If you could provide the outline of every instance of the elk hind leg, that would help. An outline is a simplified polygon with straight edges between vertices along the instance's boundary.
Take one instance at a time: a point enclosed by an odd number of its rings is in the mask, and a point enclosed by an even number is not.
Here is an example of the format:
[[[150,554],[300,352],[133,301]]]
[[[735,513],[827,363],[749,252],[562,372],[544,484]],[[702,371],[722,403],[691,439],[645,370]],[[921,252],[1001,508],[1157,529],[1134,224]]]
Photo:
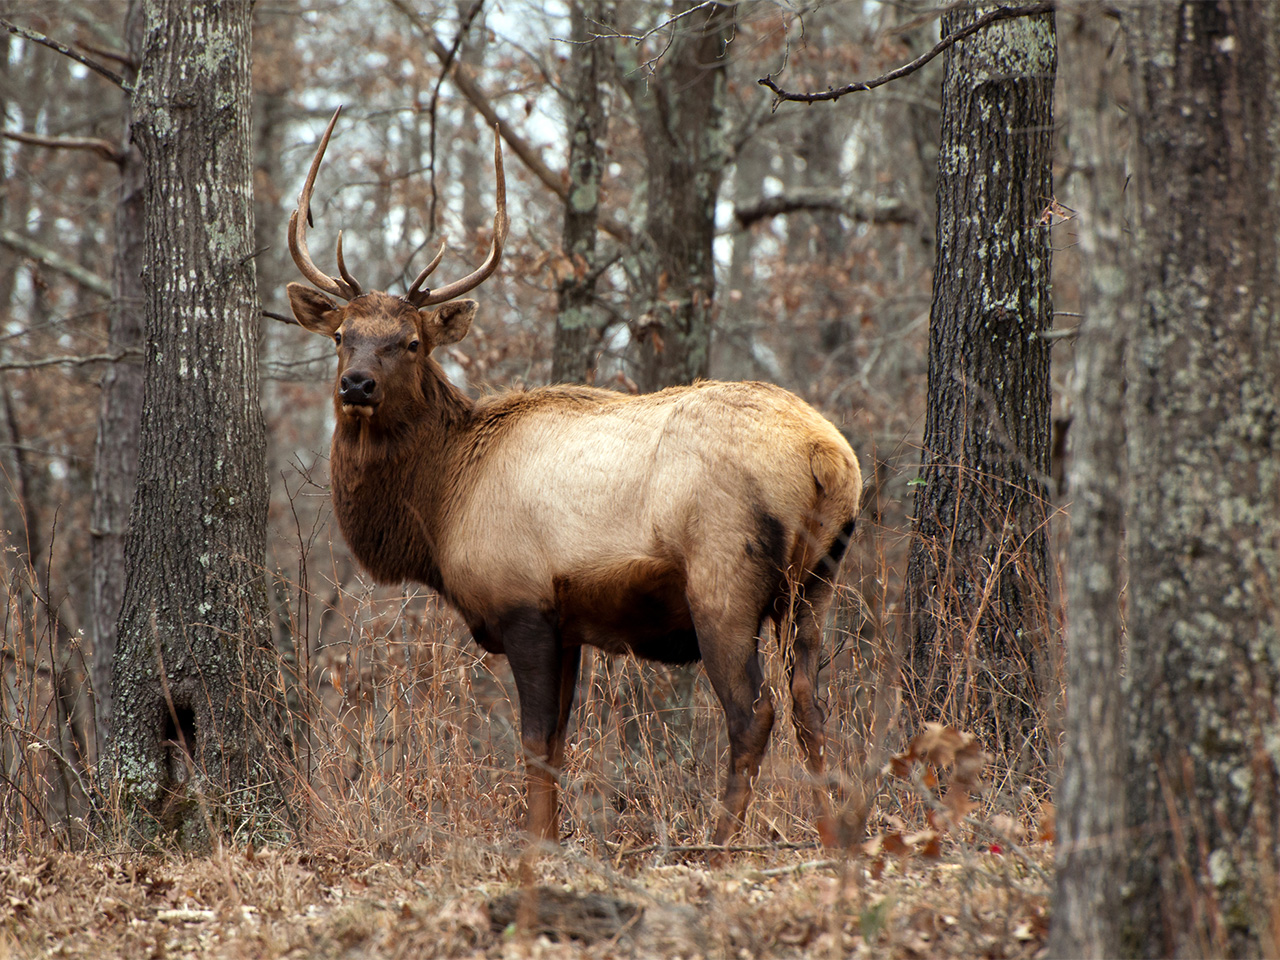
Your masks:
[[[706,671],[725,713],[730,748],[729,762],[720,815],[713,836],[713,844],[725,845],[741,828],[774,722],[774,706],[759,663],[755,624],[730,630],[724,624],[701,621],[695,614],[695,624]]]
[[[813,783],[819,814],[817,827],[825,844],[835,844],[837,833],[830,792],[825,775],[825,715],[818,698],[818,679],[821,662],[823,625],[834,595],[834,578],[854,526],[851,520],[842,530],[825,555],[797,587],[792,602],[790,625],[780,627],[780,639],[785,643],[789,631],[791,644],[789,663],[793,720],[806,766]]]

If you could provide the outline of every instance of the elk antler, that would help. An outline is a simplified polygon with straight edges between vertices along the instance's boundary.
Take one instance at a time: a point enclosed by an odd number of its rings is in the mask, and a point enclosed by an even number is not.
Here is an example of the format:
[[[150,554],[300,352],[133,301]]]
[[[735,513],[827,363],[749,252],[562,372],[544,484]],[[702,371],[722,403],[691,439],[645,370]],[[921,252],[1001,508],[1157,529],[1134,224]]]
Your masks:
[[[506,207],[505,181],[502,158],[500,137],[495,127],[496,212],[494,217],[492,246],[488,256],[482,265],[468,276],[439,288],[420,290],[420,286],[439,263],[444,251],[444,245],[414,282],[402,299],[419,308],[445,302],[453,299],[477,287],[494,272],[500,262],[509,227]]]
[[[428,295],[430,290],[423,292],[418,289],[421,285],[439,265],[446,250],[447,240],[442,240],[440,248],[434,257],[420,273],[404,295],[404,299],[411,302],[416,298]]]
[[[306,279],[323,292],[349,300],[362,295],[362,288],[346,268],[342,248],[342,233],[338,232],[337,259],[341,278],[335,278],[324,273],[316,267],[309,254],[306,241],[306,228],[311,219],[310,202],[315,180],[330,138],[342,109],[341,104],[335,111],[321,139],[303,188],[299,196],[297,208],[290,217],[288,228],[288,240],[290,252],[300,271]]]

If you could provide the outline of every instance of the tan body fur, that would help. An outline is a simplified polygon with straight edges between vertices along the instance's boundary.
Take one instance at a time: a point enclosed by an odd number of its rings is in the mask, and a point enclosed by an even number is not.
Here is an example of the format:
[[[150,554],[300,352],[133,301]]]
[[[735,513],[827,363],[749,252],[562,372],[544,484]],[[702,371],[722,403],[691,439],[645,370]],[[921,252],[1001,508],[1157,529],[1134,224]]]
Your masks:
[[[612,595],[620,604],[657,570],[667,567],[687,582],[690,604],[725,604],[752,542],[760,511],[777,518],[791,547],[787,560],[803,570],[812,553],[824,554],[844,521],[856,511],[860,476],[851,450],[835,428],[792,395],[768,384],[705,383],[638,398],[582,387],[553,387],[486,398],[476,404],[444,445],[426,429],[407,448],[437,447],[430,462],[404,463],[378,453],[366,455],[339,430],[332,450],[339,523],[347,540],[371,547],[358,559],[382,580],[438,581],[438,587],[470,620],[479,621],[485,612],[522,604],[560,613],[561,627],[581,635],[584,642],[616,650],[621,637],[596,633],[590,623],[568,624],[562,606],[580,610],[598,605],[597,595]],[[415,566],[401,551],[393,563],[374,544],[405,536],[419,541],[417,552],[430,555]],[[384,499],[392,488],[400,489],[380,531],[368,529],[378,512],[369,499]],[[586,595],[564,596],[578,583]],[[422,504],[425,490],[434,491],[429,504]]]

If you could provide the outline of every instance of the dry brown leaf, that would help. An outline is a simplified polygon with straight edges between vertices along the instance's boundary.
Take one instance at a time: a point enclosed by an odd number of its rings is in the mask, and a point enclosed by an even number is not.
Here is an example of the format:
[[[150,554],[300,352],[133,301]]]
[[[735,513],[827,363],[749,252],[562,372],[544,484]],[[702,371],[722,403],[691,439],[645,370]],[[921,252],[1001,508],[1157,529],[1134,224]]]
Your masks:
[[[898,833],[892,833],[884,837],[883,852],[898,856],[903,856],[910,853],[910,844]]]
[[[1046,802],[1042,805],[1036,835],[1036,839],[1043,842],[1056,842],[1056,807],[1051,803]]]
[[[978,805],[969,798],[968,788],[957,781],[953,781],[952,787],[948,791],[941,801],[948,811],[950,815],[952,823],[956,824],[963,820],[972,810],[976,809]]]
[[[940,841],[936,835],[923,843],[917,850],[918,855],[927,859],[936,860],[941,858],[942,850]]]

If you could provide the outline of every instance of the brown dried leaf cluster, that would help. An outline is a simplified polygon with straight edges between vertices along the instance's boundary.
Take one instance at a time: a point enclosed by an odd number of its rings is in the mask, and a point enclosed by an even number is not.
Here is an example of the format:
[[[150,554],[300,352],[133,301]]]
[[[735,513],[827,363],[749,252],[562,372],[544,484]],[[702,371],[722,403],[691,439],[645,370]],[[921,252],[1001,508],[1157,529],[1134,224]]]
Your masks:
[[[905,858],[915,856],[935,861],[942,856],[942,838],[978,806],[970,796],[979,789],[979,779],[990,758],[980,747],[974,735],[937,723],[929,723],[923,732],[915,737],[904,752],[891,757],[888,770],[896,777],[913,782],[923,789],[932,804],[927,814],[929,828],[909,832],[899,818],[889,818],[895,829],[872,837],[862,844],[861,851],[871,860],[869,870],[876,879],[884,872],[887,857]],[[949,771],[946,791],[940,800],[933,800],[939,788],[939,770]]]
[[[981,773],[991,757],[982,750],[974,735],[937,723],[927,723],[924,731],[913,739],[906,751],[891,758],[890,767],[893,775],[911,780],[914,767],[921,765],[920,782],[932,793],[938,792],[938,770],[950,769],[946,793],[940,798],[944,811],[933,811],[941,816],[930,816],[934,825],[943,832],[952,829],[977,806],[970,795],[978,790]]]

